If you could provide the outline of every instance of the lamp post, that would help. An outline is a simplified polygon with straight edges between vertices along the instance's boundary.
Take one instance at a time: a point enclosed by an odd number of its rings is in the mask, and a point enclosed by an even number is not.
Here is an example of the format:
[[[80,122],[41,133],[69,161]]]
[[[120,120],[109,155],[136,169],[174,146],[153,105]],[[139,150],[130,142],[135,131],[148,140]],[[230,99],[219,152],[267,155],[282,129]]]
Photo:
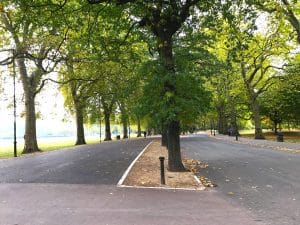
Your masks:
[[[15,65],[15,61],[14,57],[15,53],[13,50],[13,100],[14,116],[14,157],[17,157],[17,148],[16,131],[16,76]]]

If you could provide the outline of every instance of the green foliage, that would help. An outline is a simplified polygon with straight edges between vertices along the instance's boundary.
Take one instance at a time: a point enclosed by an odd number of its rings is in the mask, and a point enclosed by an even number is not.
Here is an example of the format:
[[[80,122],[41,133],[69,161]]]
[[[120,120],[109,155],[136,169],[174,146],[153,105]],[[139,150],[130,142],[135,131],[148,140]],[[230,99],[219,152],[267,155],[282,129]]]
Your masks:
[[[0,13],[10,19],[14,28],[11,36],[1,25],[0,32],[2,39],[0,45],[2,49],[10,46],[14,34],[22,41],[21,46],[28,54],[27,62],[29,74],[36,75],[35,66],[43,59],[51,66],[55,62],[60,61],[59,75],[66,106],[74,113],[74,96],[84,110],[86,121],[96,122],[99,117],[99,99],[113,103],[112,111],[119,115],[121,106],[126,118],[139,117],[160,128],[162,121],[180,120],[184,129],[196,123],[199,117],[208,111],[211,118],[216,119],[218,110],[223,110],[228,123],[232,120],[231,115],[245,119],[250,119],[249,88],[256,97],[263,94],[259,99],[266,115],[271,115],[271,110],[277,110],[283,120],[298,120],[299,110],[299,62],[295,61],[284,73],[272,67],[281,65],[289,61],[290,54],[295,46],[287,41],[294,40],[297,33],[295,20],[291,21],[291,14],[299,21],[300,3],[296,1],[289,1],[289,7],[280,0],[214,1],[134,1],[124,5],[124,1],[105,1],[101,4],[91,5],[85,0],[70,0],[66,1],[52,0],[2,0],[0,4]],[[172,38],[172,51],[174,58],[171,70],[162,63],[159,50],[165,43],[159,42],[164,35]],[[266,21],[268,30],[261,32],[257,20],[261,12],[269,12]],[[41,76],[36,79],[36,90],[44,84]],[[245,77],[241,77],[241,62],[246,67]],[[186,2],[190,5],[182,7]]]
[[[176,77],[168,71],[155,60],[145,63],[141,72],[144,76],[145,83],[144,94],[141,100],[143,105],[141,110],[143,115],[149,115],[156,123],[159,129],[163,120],[165,122],[175,120],[179,120],[184,128],[194,125],[198,117],[209,109],[210,94],[204,89],[204,76],[208,76],[212,74],[213,68],[210,66],[216,64],[216,59],[206,51],[202,49],[202,51],[191,53],[186,53],[186,51],[177,52],[175,56],[176,68]],[[165,91],[165,84],[170,83],[175,86],[175,94],[171,91]],[[201,63],[205,61],[211,64],[205,66]]]
[[[297,61],[295,64],[290,64],[287,68],[286,73],[279,77],[278,78],[276,84],[261,97],[261,103],[264,115],[265,115],[271,119],[271,121],[278,123],[287,122],[294,122],[296,125],[300,120],[300,107],[299,109],[300,101],[300,75],[299,77],[300,69],[300,65]]]

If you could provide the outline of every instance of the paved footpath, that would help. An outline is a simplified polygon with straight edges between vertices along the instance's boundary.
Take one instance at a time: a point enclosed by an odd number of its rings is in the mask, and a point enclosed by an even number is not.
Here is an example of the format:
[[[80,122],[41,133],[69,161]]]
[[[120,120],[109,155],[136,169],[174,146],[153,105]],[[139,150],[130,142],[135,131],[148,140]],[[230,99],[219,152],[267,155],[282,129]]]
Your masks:
[[[201,169],[198,175],[207,177],[214,183],[218,185],[213,190],[228,201],[247,209],[260,220],[266,224],[275,225],[300,225],[300,157],[299,144],[273,142],[240,138],[239,141],[235,141],[235,137],[231,137],[220,135],[210,137],[206,134],[201,134],[186,138],[182,138],[182,146],[185,155],[189,158],[197,159],[208,165],[206,169]]]
[[[235,136],[222,135],[216,134],[215,136],[211,135],[209,136],[211,137],[220,140],[224,140],[230,142],[248,145],[263,148],[267,148],[275,150],[284,151],[295,153],[300,153],[300,144],[298,143],[283,142],[279,142],[267,140],[258,140],[247,138],[238,137],[238,139],[237,141]]]
[[[149,143],[150,139],[143,138],[129,141],[120,141],[76,147],[72,150],[64,150],[21,157],[16,159],[0,160],[0,225],[100,225],[104,224],[115,225],[155,225],[172,224],[189,225],[193,224],[202,225],[233,225],[237,224],[250,225],[263,225],[261,218],[254,214],[247,208],[229,200],[214,189],[201,191],[164,190],[150,189],[118,188],[116,184],[132,161],[145,146]]]

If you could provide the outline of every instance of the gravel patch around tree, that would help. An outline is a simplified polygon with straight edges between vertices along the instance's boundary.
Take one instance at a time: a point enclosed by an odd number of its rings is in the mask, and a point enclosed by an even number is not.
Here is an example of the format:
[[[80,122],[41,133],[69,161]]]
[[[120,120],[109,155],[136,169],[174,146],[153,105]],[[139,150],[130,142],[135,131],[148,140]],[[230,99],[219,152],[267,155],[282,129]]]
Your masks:
[[[194,176],[195,166],[198,164],[194,160],[186,159],[183,160],[184,164],[187,169],[187,172],[170,172],[167,167],[168,157],[167,149],[161,145],[159,140],[154,140],[137,160],[133,166],[125,179],[121,185],[122,186],[138,187],[159,188],[189,189],[194,190],[201,190],[205,189],[201,182]],[[161,185],[160,170],[160,162],[159,157],[165,157],[165,164],[164,162],[165,170],[165,185]]]

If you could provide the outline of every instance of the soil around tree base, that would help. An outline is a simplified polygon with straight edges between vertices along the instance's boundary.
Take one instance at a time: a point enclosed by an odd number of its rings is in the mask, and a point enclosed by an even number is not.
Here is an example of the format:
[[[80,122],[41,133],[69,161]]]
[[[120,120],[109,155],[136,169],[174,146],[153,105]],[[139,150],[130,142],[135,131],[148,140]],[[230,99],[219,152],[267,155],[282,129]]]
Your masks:
[[[193,170],[193,160],[189,160],[187,159],[183,160],[184,165],[188,170],[184,172],[172,172],[168,171],[167,167],[168,157],[167,149],[161,145],[159,140],[154,140],[137,160],[129,172],[127,176],[123,182],[120,186],[161,188],[187,189],[196,190],[203,190],[204,187],[197,177],[194,174],[191,170]],[[165,175],[165,185],[161,184],[160,169],[160,162],[159,157],[165,157],[164,165]]]

